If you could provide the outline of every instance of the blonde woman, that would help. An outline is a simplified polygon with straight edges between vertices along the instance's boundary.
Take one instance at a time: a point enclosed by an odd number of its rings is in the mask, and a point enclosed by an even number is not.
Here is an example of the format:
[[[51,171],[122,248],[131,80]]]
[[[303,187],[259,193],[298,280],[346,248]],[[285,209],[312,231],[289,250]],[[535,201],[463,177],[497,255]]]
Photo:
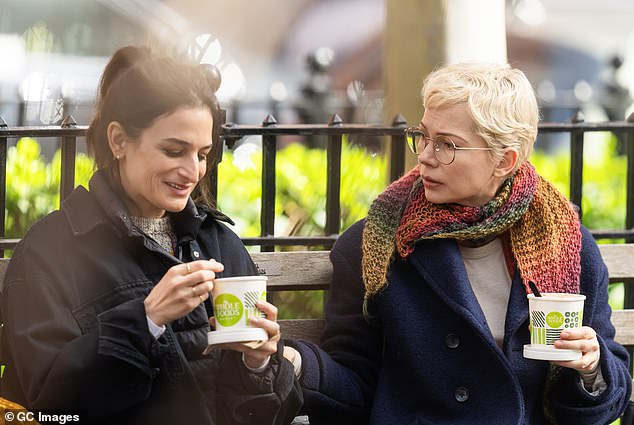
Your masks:
[[[331,252],[334,273],[326,313],[326,327],[320,347],[301,341],[290,342],[301,362],[301,383],[311,424],[423,424],[470,425],[609,424],[624,410],[631,390],[627,351],[615,342],[608,301],[608,274],[593,237],[580,224],[576,210],[566,198],[536,172],[528,160],[537,134],[538,108],[533,89],[522,72],[505,65],[485,64],[460,64],[441,67],[426,78],[422,92],[425,113],[418,125],[405,131],[419,165],[389,187],[372,203],[367,218],[348,229],[338,240]],[[578,360],[552,362],[524,358],[522,347],[530,342],[527,297],[530,280],[543,292],[583,293],[586,297],[582,328],[562,332],[556,348],[580,350],[582,354]]]

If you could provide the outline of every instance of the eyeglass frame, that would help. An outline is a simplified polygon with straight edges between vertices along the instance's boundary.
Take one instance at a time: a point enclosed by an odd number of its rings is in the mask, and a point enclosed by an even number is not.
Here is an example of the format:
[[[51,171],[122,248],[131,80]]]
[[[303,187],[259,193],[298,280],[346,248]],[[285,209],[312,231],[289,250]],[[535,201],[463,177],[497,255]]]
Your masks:
[[[452,160],[447,163],[441,161],[438,157],[437,153],[440,152],[440,146],[435,137],[431,137],[421,126],[414,126],[413,127],[409,127],[404,130],[405,137],[410,151],[416,155],[419,155],[418,148],[418,142],[415,142],[416,146],[409,142],[408,134],[417,134],[424,138],[426,142],[432,142],[433,144],[434,157],[443,165],[451,165],[455,160],[455,152],[458,150],[480,150],[491,151],[494,149],[490,147],[458,147],[450,136],[440,135],[440,136],[450,141],[453,149],[449,148],[453,153]],[[425,149],[428,143],[425,143],[423,150]],[[411,138],[415,140],[417,138],[413,137]]]

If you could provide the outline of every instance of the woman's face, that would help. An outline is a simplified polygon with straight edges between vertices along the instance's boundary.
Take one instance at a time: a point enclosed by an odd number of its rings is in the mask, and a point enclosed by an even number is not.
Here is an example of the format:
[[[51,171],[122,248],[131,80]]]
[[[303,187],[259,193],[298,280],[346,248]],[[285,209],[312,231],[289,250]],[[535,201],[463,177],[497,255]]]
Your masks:
[[[121,182],[127,196],[126,205],[132,215],[147,217],[162,217],[166,211],[173,212],[181,211],[185,207],[189,197],[198,182],[205,175],[207,156],[212,146],[212,130],[213,122],[211,113],[208,108],[180,108],[173,113],[159,118],[135,140],[125,139],[119,152],[114,152],[119,158],[119,167]]]
[[[433,143],[428,143],[426,147],[418,154],[419,170],[423,180],[426,198],[433,203],[454,203],[466,206],[482,206],[492,199],[503,181],[505,174],[501,172],[491,157],[490,152],[485,150],[455,150],[455,160],[449,165],[441,164],[436,158],[433,149]],[[450,137],[457,147],[476,147],[487,148],[486,142],[473,132],[473,123],[464,104],[435,108],[427,108],[420,124],[427,130],[432,139],[438,135],[444,135]]]

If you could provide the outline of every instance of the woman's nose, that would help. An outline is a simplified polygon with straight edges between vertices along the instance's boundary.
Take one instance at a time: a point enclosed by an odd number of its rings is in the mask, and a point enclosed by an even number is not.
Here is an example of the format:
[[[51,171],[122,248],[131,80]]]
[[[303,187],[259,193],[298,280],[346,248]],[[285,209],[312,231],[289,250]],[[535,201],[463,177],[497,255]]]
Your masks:
[[[180,166],[182,174],[192,181],[196,181],[200,178],[200,174],[202,165],[199,160],[197,154],[195,155],[187,155],[184,160],[182,166]]]
[[[426,143],[421,143],[418,155],[418,159],[419,163],[427,164],[432,165],[437,165],[438,161],[435,154],[434,147],[434,143],[430,141]]]

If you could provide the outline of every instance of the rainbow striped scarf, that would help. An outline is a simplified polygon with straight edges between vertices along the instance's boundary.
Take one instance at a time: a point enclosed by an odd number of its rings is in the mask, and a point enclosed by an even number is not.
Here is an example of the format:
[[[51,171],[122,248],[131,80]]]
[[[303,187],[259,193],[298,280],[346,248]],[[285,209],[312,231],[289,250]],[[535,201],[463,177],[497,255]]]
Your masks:
[[[458,240],[482,239],[509,231],[512,256],[520,271],[520,275],[528,293],[528,281],[534,281],[542,292],[579,293],[581,233],[578,215],[570,201],[552,185],[536,173],[532,165],[527,162],[522,165],[514,177],[505,181],[495,197],[482,207],[470,207],[453,204],[433,204],[426,199],[423,185],[417,167],[388,187],[371,205],[364,228],[362,247],[362,267],[367,299],[376,294],[387,285],[387,270],[397,254],[403,259],[413,252],[416,242],[426,239],[451,238]]]

